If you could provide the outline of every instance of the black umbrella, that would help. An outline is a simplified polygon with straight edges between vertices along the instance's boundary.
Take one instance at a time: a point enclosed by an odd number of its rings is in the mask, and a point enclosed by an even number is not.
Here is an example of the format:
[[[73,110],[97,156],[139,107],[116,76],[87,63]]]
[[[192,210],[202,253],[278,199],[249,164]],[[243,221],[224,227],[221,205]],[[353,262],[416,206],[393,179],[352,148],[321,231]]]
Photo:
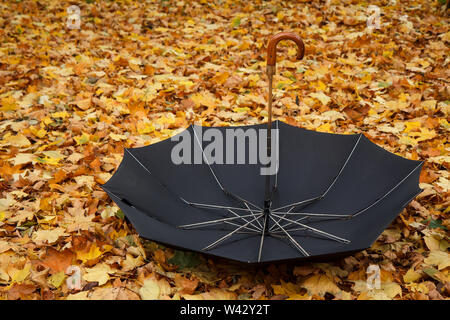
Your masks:
[[[422,162],[409,160],[391,153],[371,142],[363,134],[353,135],[327,134],[294,127],[279,121],[271,122],[272,80],[275,69],[276,44],[285,38],[295,41],[299,49],[299,58],[303,58],[304,48],[302,40],[293,33],[280,33],[269,39],[267,68],[269,79],[269,125],[211,128],[192,125],[174,137],[146,147],[125,149],[123,160],[114,175],[102,187],[118,205],[142,237],[173,246],[249,263],[299,259],[318,259],[349,254],[369,247],[398,214],[421,190],[418,183]]]

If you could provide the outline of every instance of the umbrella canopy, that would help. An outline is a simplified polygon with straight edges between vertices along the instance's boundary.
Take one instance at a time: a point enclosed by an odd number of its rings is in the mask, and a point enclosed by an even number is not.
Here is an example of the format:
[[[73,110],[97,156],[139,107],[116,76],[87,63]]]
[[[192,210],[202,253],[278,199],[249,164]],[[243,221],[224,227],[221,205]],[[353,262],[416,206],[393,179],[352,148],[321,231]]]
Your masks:
[[[363,134],[347,135],[321,133],[291,126],[280,121],[271,122],[271,80],[275,70],[275,52],[278,41],[288,39],[295,41],[299,48],[299,59],[303,56],[304,49],[302,39],[291,33],[282,33],[270,38],[268,49],[269,101],[269,125],[211,128],[193,125],[172,138],[146,147],[125,149],[123,160],[114,175],[102,187],[122,210],[142,237],[169,245],[249,263],[299,259],[316,259],[352,253],[369,247],[398,214],[421,190],[418,185],[422,162],[409,160],[393,154],[371,142]],[[257,161],[260,154],[265,154],[265,161]]]

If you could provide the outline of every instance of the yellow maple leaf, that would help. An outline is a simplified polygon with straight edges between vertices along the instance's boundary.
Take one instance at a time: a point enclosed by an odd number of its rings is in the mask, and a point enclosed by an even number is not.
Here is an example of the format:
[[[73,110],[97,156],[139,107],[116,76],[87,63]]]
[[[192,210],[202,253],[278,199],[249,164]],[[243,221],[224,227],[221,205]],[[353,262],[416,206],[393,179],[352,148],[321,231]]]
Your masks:
[[[41,153],[45,155],[44,156],[43,158],[39,157],[37,157],[37,161],[38,161],[45,164],[54,165],[59,165],[59,161],[65,158],[65,156],[58,151],[44,151]]]
[[[246,107],[237,107],[232,109],[234,110],[232,111],[239,113],[248,113],[250,110],[250,108]]]
[[[82,135],[74,137],[74,139],[77,143],[77,145],[82,145],[88,143],[90,139],[90,135],[86,133],[83,133]]]
[[[95,259],[99,257],[112,248],[111,246],[107,245],[103,247],[104,251],[101,251],[99,247],[94,243],[89,248],[89,250],[83,251],[77,251],[76,253],[77,255],[77,259],[80,260],[84,263],[88,262],[87,261]]]
[[[126,255],[126,259],[122,260],[120,264],[122,266],[122,270],[126,272],[134,269],[144,264],[145,263],[142,256],[140,255],[135,258],[132,255],[128,254]]]
[[[48,283],[52,286],[56,288],[59,288],[65,280],[66,276],[63,270],[61,272],[51,275],[47,280]]]
[[[2,144],[11,145],[17,147],[27,147],[31,145],[30,141],[23,135],[21,134],[16,135],[12,135],[9,133],[8,133],[3,137]]]
[[[321,125],[316,129],[316,130],[320,132],[324,132],[333,133],[333,131],[331,129],[331,124],[329,123],[325,123]]]
[[[209,93],[198,93],[196,94],[195,94],[190,97],[194,102],[198,106],[205,105],[203,106],[211,107],[215,107],[217,104],[215,97],[214,97]]]
[[[403,277],[403,279],[405,282],[406,283],[410,283],[415,282],[421,278],[422,276],[421,274],[417,272],[412,268],[411,267]]]
[[[61,112],[56,112],[51,114],[51,117],[54,118],[59,118],[64,119],[70,116],[70,114],[66,111],[59,111]]]
[[[446,268],[450,266],[450,254],[446,252],[440,251],[432,251],[427,258],[424,259],[424,262],[429,265],[436,266],[437,266],[439,271]]]
[[[398,141],[401,145],[402,144],[413,146],[417,146],[418,145],[418,141],[416,139],[406,136],[401,136]]]
[[[47,131],[46,130],[42,128],[30,127],[30,130],[33,134],[34,135],[39,138],[42,138],[46,136],[47,135]]]
[[[427,128],[421,128],[419,133],[413,135],[418,137],[417,140],[419,142],[432,139],[436,137],[437,135],[435,131]]]
[[[64,228],[60,227],[52,229],[35,231],[32,236],[33,241],[39,244],[46,243],[51,244],[55,242],[59,239],[59,237],[67,236],[70,235],[66,233]]]
[[[4,111],[2,112],[9,111],[13,111],[17,108],[17,104],[15,99],[11,96],[2,99],[0,105],[1,103],[0,111]]]
[[[319,80],[319,81],[316,82],[318,83],[313,83],[312,85],[316,90],[321,91],[325,90],[328,87],[323,82]]]
[[[141,121],[137,123],[137,129],[138,133],[142,135],[150,133],[154,131],[155,129],[151,122]]]
[[[110,133],[109,136],[110,136],[112,140],[117,141],[117,142],[123,140],[127,140],[127,136],[125,135]]]
[[[212,81],[220,85],[221,85],[229,78],[230,74],[227,72],[223,72],[219,73],[215,73],[217,74],[215,76],[211,78],[211,82]]]
[[[152,280],[147,280],[143,283],[145,284],[140,288],[139,293],[142,299],[145,300],[155,300],[159,299],[160,295],[160,289],[156,281]]]
[[[430,251],[440,251],[440,239],[436,239],[436,238],[430,235],[428,235],[424,237],[424,241],[426,245]]]
[[[324,91],[317,91],[319,92],[311,93],[308,95],[320,101],[323,105],[327,105],[331,100],[331,98],[324,93],[322,92]]]
[[[281,295],[286,295],[290,296],[299,294],[300,288],[299,286],[292,283],[281,280],[281,283],[282,284],[278,285],[273,284],[271,285],[274,292],[274,294]]]
[[[145,279],[143,286],[140,288],[139,293],[143,300],[154,300],[163,298],[167,298],[173,290],[168,281],[163,278],[158,280],[153,274],[150,278]]]
[[[425,109],[430,110],[434,110],[436,107],[437,101],[435,100],[425,100],[427,101],[422,101],[419,105]]]
[[[406,133],[417,130],[418,129],[421,127],[421,122],[419,121],[415,121],[417,122],[407,122],[405,123],[405,127],[404,132]]]
[[[110,266],[105,263],[102,263],[98,264],[94,267],[85,269],[85,273],[83,275],[83,279],[89,282],[98,282],[98,285],[101,286],[109,281],[110,278],[109,275],[114,273],[115,271]]]
[[[18,283],[22,282],[29,276],[31,268],[31,264],[29,263],[27,263],[24,267],[24,268],[20,270],[16,270],[13,274],[11,278],[11,282],[13,283],[17,282]]]
[[[402,296],[402,290],[399,284],[389,281],[385,282],[381,282],[380,287],[378,288],[369,288],[366,281],[359,280],[353,281],[355,284],[353,289],[356,291],[361,292],[361,294],[358,300],[364,299],[365,300],[369,299],[374,300],[390,300],[397,296]]]

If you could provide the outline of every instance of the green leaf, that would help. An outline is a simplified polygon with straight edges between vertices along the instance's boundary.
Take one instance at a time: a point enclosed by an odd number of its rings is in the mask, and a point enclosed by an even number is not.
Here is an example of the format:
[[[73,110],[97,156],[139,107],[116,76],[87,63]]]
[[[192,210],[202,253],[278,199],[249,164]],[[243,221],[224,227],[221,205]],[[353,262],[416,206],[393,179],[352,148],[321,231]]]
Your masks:
[[[57,288],[59,288],[62,284],[66,277],[66,276],[63,271],[55,274],[54,274],[48,278],[48,283],[54,287]]]
[[[450,247],[450,243],[446,240],[444,239],[443,238],[440,242],[439,246],[441,251],[445,251]]]
[[[16,229],[21,230],[21,231],[26,230],[33,226],[37,225],[37,222],[35,221],[27,221],[25,222],[21,225],[16,227]]]
[[[428,220],[424,220],[420,222],[426,225],[431,229],[440,228],[444,230],[448,230],[447,229],[446,227],[442,225],[442,221],[438,219],[439,220],[435,220],[431,218],[426,219]]]
[[[426,274],[434,279],[438,280],[435,276],[439,271],[436,269],[432,267],[426,267],[428,268],[423,268],[423,272],[426,273]]]
[[[378,87],[383,88],[387,88],[391,86],[392,84],[392,82],[379,82],[378,85]]]
[[[168,263],[175,265],[179,267],[179,269],[192,268],[196,267],[197,266],[201,263],[201,260],[198,254],[191,252],[187,252],[176,250],[174,256],[169,259]]]
[[[134,240],[134,237],[132,235],[128,235],[127,234],[126,239],[130,246],[137,246]]]
[[[239,26],[241,22],[241,18],[239,17],[237,17],[233,19],[232,22],[232,26],[235,28]]]
[[[281,82],[277,84],[276,88],[278,89],[282,89],[285,85],[285,83]]]
[[[117,218],[118,218],[122,220],[124,219],[124,214],[122,210],[120,208],[115,214]]]

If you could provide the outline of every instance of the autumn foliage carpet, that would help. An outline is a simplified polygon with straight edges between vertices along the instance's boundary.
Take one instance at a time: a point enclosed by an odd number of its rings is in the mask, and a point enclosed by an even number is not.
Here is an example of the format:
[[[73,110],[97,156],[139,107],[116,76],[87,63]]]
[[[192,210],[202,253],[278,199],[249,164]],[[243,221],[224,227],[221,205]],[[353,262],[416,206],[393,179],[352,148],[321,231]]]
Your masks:
[[[447,299],[450,293],[449,218],[449,88],[450,38],[448,11],[442,8],[442,1],[423,0],[411,1],[256,1],[79,1],[81,29],[68,29],[67,24],[67,1],[0,1],[0,299]],[[274,110],[276,118],[307,129],[335,133],[363,133],[376,144],[406,158],[425,161],[420,185],[424,190],[400,215],[369,249],[344,259],[322,263],[295,263],[248,267],[164,247],[140,238],[111,199],[98,187],[112,175],[121,160],[124,147],[139,147],[165,139],[197,121],[209,127],[260,123],[267,120],[266,101],[265,49],[268,36],[280,31],[295,31],[305,40],[306,54],[302,61],[295,61],[295,49],[290,43],[281,43],[274,85]],[[375,264],[381,269],[381,288],[371,290],[366,286],[367,268]],[[371,30],[365,24],[371,14],[368,4],[380,7],[380,28]],[[66,269],[70,266],[79,267],[82,283],[79,289],[67,284],[74,276]]]

